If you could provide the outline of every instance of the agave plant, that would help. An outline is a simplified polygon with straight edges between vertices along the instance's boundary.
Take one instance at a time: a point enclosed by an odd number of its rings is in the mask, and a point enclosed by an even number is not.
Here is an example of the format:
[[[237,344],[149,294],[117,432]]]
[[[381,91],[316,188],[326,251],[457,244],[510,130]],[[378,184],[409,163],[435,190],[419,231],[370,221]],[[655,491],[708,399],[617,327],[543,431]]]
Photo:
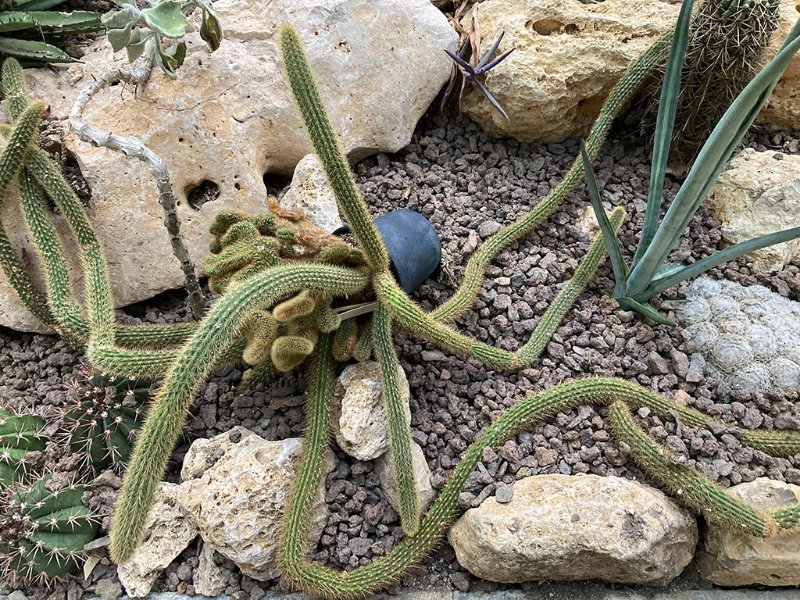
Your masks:
[[[659,222],[662,194],[680,89],[681,73],[686,52],[691,12],[693,2],[689,0],[682,7],[662,88],[656,128],[649,190],[644,223],[637,250],[630,265],[626,262],[603,207],[586,146],[582,144],[581,152],[591,201],[609,250],[616,284],[612,293],[623,308],[636,311],[659,323],[675,324],[651,307],[649,300],[670,287],[754,250],[800,237],[800,227],[791,228],[736,244],[692,264],[667,262],[668,256],[715,183],[736,148],[768,99],[791,59],[800,49],[800,20],[796,23],[778,53],[758,75],[754,77],[729,107],[700,151],[680,190],[670,204],[663,219]]]
[[[55,63],[66,63],[75,60],[60,47],[64,36],[98,31],[102,29],[100,13],[85,11],[75,11],[67,14],[50,9],[62,4],[65,0],[22,0],[0,13],[0,57],[13,56],[28,64]]]

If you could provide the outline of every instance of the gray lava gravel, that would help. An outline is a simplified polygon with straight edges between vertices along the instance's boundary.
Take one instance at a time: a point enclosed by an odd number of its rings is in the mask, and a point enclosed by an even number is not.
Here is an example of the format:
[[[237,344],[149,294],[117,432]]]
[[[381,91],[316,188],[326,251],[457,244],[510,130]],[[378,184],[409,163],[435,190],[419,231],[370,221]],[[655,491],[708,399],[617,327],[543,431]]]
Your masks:
[[[395,341],[411,386],[414,439],[425,450],[435,488],[442,488],[464,450],[498,413],[527,395],[569,379],[592,374],[627,378],[737,426],[800,429],[800,404],[797,390],[766,394],[735,393],[724,402],[714,397],[714,385],[689,361],[694,349],[678,328],[652,325],[602,294],[613,286],[607,264],[555,333],[540,360],[518,372],[498,373],[474,361],[453,357],[416,338],[396,334]],[[494,139],[464,118],[430,114],[421,121],[410,145],[396,155],[379,155],[359,163],[355,174],[375,215],[403,206],[426,214],[441,236],[449,272],[456,281],[480,239],[487,237],[546,195],[558,182],[579,150],[576,142],[541,145]],[[588,247],[587,238],[574,224],[588,204],[583,189],[578,189],[542,227],[501,254],[489,267],[487,279],[472,310],[457,322],[459,330],[508,350],[516,349],[528,336]],[[584,406],[555,416],[494,450],[487,450],[459,497],[461,508],[476,506],[489,495],[508,503],[517,478],[544,473],[588,473],[645,478],[629,461],[625,449],[611,439],[603,411]],[[371,462],[357,462],[336,451],[337,465],[328,477],[326,498],[332,510],[316,552],[316,559],[334,568],[353,568],[389,551],[402,536],[397,515],[383,496]],[[201,393],[169,471],[169,480],[177,480],[180,463],[192,439],[210,437],[240,424],[271,440],[303,434],[302,379],[299,375],[284,377],[269,388],[240,395],[235,392],[242,372],[231,367],[214,375]],[[65,382],[75,371],[82,356],[54,337],[0,332],[0,399],[15,407],[37,406],[55,414],[69,397]],[[777,459],[741,446],[735,437],[686,427],[672,419],[660,420],[643,408],[637,416],[652,435],[724,487],[763,476],[800,485],[800,457]],[[630,216],[620,235],[630,256],[642,221],[649,170],[647,140],[616,135],[595,165],[604,201],[625,206]],[[459,590],[498,588],[473,578],[458,566],[452,548],[445,544],[400,584],[425,588],[443,584]],[[800,269],[793,265],[771,276],[756,274],[742,258],[710,273],[749,285],[758,283],[796,301],[800,295]],[[701,209],[671,258],[697,260],[719,248],[718,224]],[[180,293],[167,293],[147,304],[126,308],[126,320],[154,322],[183,319]],[[192,544],[159,579],[156,590],[193,592],[191,573],[197,562],[198,547]],[[90,582],[58,584],[51,590],[32,589],[35,598],[79,598],[98,581],[114,580],[114,567],[101,563]],[[281,583],[266,584],[248,579],[227,563],[230,598],[258,598]],[[798,154],[797,134],[753,134],[746,145],[763,150]],[[454,291],[446,276],[424,284],[415,297],[426,310],[439,305]],[[95,483],[91,503],[108,515],[120,482],[106,473]],[[76,475],[77,461],[52,442],[44,456],[48,469]],[[662,295],[662,311],[671,312],[667,301],[681,298],[685,285]],[[665,193],[674,195],[679,182],[668,176]],[[691,568],[672,587],[694,577]]]

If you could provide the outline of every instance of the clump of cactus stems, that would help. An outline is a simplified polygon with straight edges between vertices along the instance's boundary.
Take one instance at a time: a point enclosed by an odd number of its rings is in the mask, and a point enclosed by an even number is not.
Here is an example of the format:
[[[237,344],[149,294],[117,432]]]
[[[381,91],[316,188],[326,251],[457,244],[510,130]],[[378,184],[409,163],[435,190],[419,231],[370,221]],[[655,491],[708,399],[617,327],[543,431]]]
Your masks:
[[[24,580],[61,578],[77,570],[81,562],[84,545],[94,539],[99,528],[99,520],[80,499],[86,490],[83,486],[69,486],[53,491],[49,490],[50,478],[45,477],[28,486],[15,489],[0,518],[0,575],[3,579],[14,577]]]
[[[151,386],[148,380],[136,381],[125,378],[93,373],[91,367],[85,366],[72,383],[73,400],[66,408],[63,421],[68,431],[68,444],[71,451],[81,453],[86,464],[97,473],[111,467],[120,472],[128,462],[134,441],[143,421]]]
[[[75,60],[61,48],[64,36],[99,31],[102,27],[100,13],[85,11],[75,11],[68,13],[48,9],[63,4],[64,0],[20,0],[4,3],[0,9],[0,57],[13,56],[27,64],[38,65],[45,63],[66,63]]]
[[[30,452],[41,451],[45,450],[46,440],[43,432],[45,425],[44,419],[37,415],[21,413],[17,414],[0,408],[0,488],[25,479],[29,474],[31,465],[26,460],[26,455]]]
[[[751,80],[764,62],[765,54],[779,21],[780,0],[704,0],[697,10],[689,34],[685,65],[681,75],[681,89],[677,105],[675,127],[672,139],[671,162],[686,166],[691,163],[727,108]]]
[[[592,403],[613,407],[620,438],[635,449],[634,457],[653,477],[669,486],[680,476],[681,498],[711,519],[763,535],[797,526],[796,510],[763,515],[735,501],[693,469],[665,469],[666,448],[642,443],[627,411],[644,405],[661,416],[676,411],[688,426],[709,423],[710,418],[633,384],[616,379],[592,378],[561,384],[512,406],[467,449],[450,481],[426,515],[420,515],[411,462],[411,437],[397,383],[398,363],[391,332],[401,330],[498,369],[520,368],[535,360],[568,310],[592,278],[606,253],[602,234],[594,242],[531,336],[516,352],[504,351],[463,335],[447,324],[468,310],[481,286],[487,264],[502,250],[548,218],[583,175],[582,161],[578,158],[559,186],[533,209],[488,239],[469,261],[464,282],[448,302],[429,314],[416,305],[392,278],[387,252],[360,194],[318,92],[297,31],[286,25],[279,35],[289,82],[340,209],[355,236],[360,257],[355,264],[333,257],[318,259],[332,244],[323,246],[312,258],[292,257],[285,242],[298,240],[275,227],[281,219],[239,216],[227,225],[218,221],[216,254],[211,263],[223,294],[199,323],[175,327],[121,327],[114,322],[106,260],[76,197],[58,174],[42,162],[28,122],[38,120],[38,105],[28,103],[21,86],[3,82],[12,97],[10,141],[0,159],[0,189],[18,173],[24,217],[45,269],[47,288],[41,292],[21,274],[14,285],[29,306],[36,307],[63,331],[85,341],[92,366],[115,375],[160,377],[164,380],[152,402],[125,476],[112,525],[110,551],[116,562],[128,561],[141,539],[153,497],[192,402],[207,376],[219,364],[241,363],[248,347],[262,372],[274,368],[272,352],[264,351],[275,327],[268,317],[288,325],[331,301],[330,307],[355,305],[346,311],[361,311],[366,297],[372,313],[368,320],[372,351],[381,368],[392,461],[400,492],[399,515],[408,538],[388,554],[359,569],[341,574],[305,560],[310,510],[323,476],[322,468],[329,441],[329,412],[335,378],[336,343],[356,339],[348,318],[327,333],[318,322],[317,342],[311,348],[306,443],[280,535],[280,562],[284,575],[295,585],[331,597],[358,597],[388,585],[433,548],[455,515],[459,490],[486,448],[499,445],[511,435],[556,412],[579,404]],[[609,97],[588,141],[588,155],[596,156],[614,119],[625,107],[665,54],[672,38],[668,33],[633,63]],[[85,281],[85,318],[69,292],[69,281],[58,236],[52,228],[43,199],[44,194],[55,202],[79,242]],[[800,434],[789,432],[745,432],[741,442],[782,456],[800,450]],[[620,227],[624,212],[618,208],[609,217],[613,228]],[[0,252],[5,268],[10,262],[6,252]]]

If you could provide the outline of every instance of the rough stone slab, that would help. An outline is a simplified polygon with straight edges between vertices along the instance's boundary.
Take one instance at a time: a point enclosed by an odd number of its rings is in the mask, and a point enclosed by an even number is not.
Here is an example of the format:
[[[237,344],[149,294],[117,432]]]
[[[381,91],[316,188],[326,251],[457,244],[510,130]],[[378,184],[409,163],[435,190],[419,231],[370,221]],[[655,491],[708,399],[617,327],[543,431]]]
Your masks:
[[[442,49],[456,49],[457,37],[446,17],[427,0],[292,0],[219,0],[213,5],[226,31],[220,48],[211,55],[197,33],[187,34],[187,56],[176,80],[170,80],[157,69],[142,90],[120,84],[95,95],[83,115],[93,125],[121,135],[135,135],[166,162],[179,203],[178,214],[191,257],[199,266],[209,254],[209,226],[220,209],[265,211],[264,173],[290,174],[298,161],[310,151],[310,143],[284,76],[277,37],[278,27],[288,21],[298,26],[333,123],[352,161],[377,152],[396,152],[409,142],[416,124],[450,74],[450,60]],[[146,164],[113,151],[94,147],[67,134],[64,149],[73,154],[93,194],[87,211],[108,258],[115,302],[118,307],[144,300],[162,291],[183,286],[183,275],[172,253],[154,181]],[[80,64],[25,70],[32,94],[48,103],[54,119],[64,121],[83,86],[108,68],[129,66],[124,51],[114,56],[104,35],[86,50]],[[26,331],[44,331],[23,308],[4,276],[0,273],[0,325]],[[0,215],[14,247],[26,249],[25,260],[32,262],[34,254],[21,221],[17,202],[10,197],[4,202]],[[206,180],[219,187],[219,198],[193,209],[186,193]],[[81,274],[77,260],[71,260],[72,274]],[[75,246],[68,245],[68,256],[77,257]],[[56,218],[58,230],[66,231],[62,218]]]

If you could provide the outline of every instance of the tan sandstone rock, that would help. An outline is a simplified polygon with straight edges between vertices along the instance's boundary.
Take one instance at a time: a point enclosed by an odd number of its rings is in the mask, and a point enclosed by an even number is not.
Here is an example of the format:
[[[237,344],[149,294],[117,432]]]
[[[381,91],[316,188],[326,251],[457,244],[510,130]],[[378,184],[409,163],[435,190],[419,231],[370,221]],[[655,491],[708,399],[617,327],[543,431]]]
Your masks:
[[[775,89],[769,102],[759,116],[759,121],[773,126],[777,128],[792,129],[800,129],[800,55],[795,55]],[[780,0],[780,19],[778,29],[773,39],[770,50],[769,58],[777,52],[786,36],[800,17],[800,4],[795,0]]]
[[[709,524],[699,562],[701,573],[716,585],[725,586],[746,586],[753,585],[776,586],[800,586],[800,532],[783,534],[769,538],[758,538]],[[800,503],[800,486],[763,478],[731,487],[728,491],[758,508],[767,511]]]
[[[147,596],[153,584],[161,573],[189,544],[199,534],[192,520],[181,509],[177,500],[179,485],[161,482],[155,496],[155,502],[149,513],[143,542],[139,545],[131,558],[126,563],[118,565],[117,571],[119,579],[128,595],[135,598]]]
[[[436,494],[430,482],[431,472],[423,451],[420,446],[413,442],[411,446],[412,454],[412,466],[414,474],[419,502],[420,514],[424,513],[433,500]],[[375,471],[380,478],[381,486],[389,502],[394,509],[399,511],[399,490],[394,470],[391,461],[391,453],[385,453],[375,461]]]
[[[311,148],[282,71],[276,32],[283,22],[292,22],[300,29],[325,102],[350,157],[355,160],[376,152],[395,152],[409,142],[417,121],[447,79],[451,63],[442,50],[455,47],[457,37],[444,15],[426,0],[399,3],[388,0],[219,0],[214,6],[225,28],[225,38],[217,51],[210,54],[196,32],[187,36],[188,54],[175,82],[156,72],[143,90],[121,85],[103,91],[91,100],[83,116],[92,124],[119,134],[136,135],[165,161],[180,203],[178,211],[190,255],[199,266],[208,255],[209,225],[221,208],[264,211],[266,194],[262,178],[265,173],[288,174]],[[122,306],[149,298],[164,290],[182,286],[183,276],[173,256],[153,180],[146,165],[106,149],[96,149],[68,134],[64,145],[74,156],[93,193],[87,211],[106,250],[116,305]],[[89,48],[81,62],[65,67],[25,70],[33,95],[48,102],[55,119],[66,119],[78,93],[95,76],[114,65],[128,66],[122,52],[114,59],[107,41],[103,36]],[[44,331],[22,307],[0,273],[0,325],[28,331]],[[14,246],[24,248],[25,261],[33,256],[14,201],[4,201],[0,215]],[[219,197],[196,208],[189,205],[187,193],[205,181],[218,187]],[[72,261],[73,273],[79,273],[77,261]]]
[[[178,501],[183,509],[191,515],[205,544],[231,560],[248,576],[261,580],[271,579],[278,576],[276,551],[278,526],[296,474],[303,441],[297,437],[279,441],[267,441],[243,427],[236,427],[211,439],[198,439],[191,446],[184,460],[181,475],[184,480],[178,491]],[[324,526],[327,516],[327,508],[324,502],[324,491],[321,487],[312,513],[310,538],[316,539]],[[334,466],[330,455],[326,472]]]
[[[483,45],[487,49],[501,30],[506,32],[498,53],[514,47],[515,51],[487,74],[485,83],[509,115],[508,121],[492,107],[479,91],[473,89],[464,97],[464,112],[489,131],[523,141],[559,141],[586,135],[608,93],[628,66],[665,30],[674,25],[680,7],[662,0],[607,0],[601,3],[583,3],[573,0],[488,0],[479,5],[479,21]]]
[[[332,233],[343,225],[339,212],[335,196],[332,189],[329,185],[321,162],[316,154],[308,154],[297,163],[290,187],[279,200],[282,207],[303,212],[313,223],[327,233]]]
[[[384,454],[389,447],[389,435],[382,395],[383,388],[379,363],[373,361],[366,361],[350,365],[343,370],[336,383],[332,407],[332,425],[338,445],[349,455],[359,460],[372,460]],[[409,426],[411,421],[409,402],[409,383],[401,366],[398,371],[406,419]]]
[[[706,202],[709,209],[722,223],[722,237],[732,244],[784,229],[800,226],[800,156],[780,155],[779,161],[774,151],[761,152],[746,148],[740,155],[733,159],[712,190]],[[782,269],[786,264],[800,260],[800,240],[796,239],[782,244],[770,246],[754,252],[754,268],[768,272]]]
[[[573,580],[600,579],[611,582],[662,585],[677,576],[692,559],[698,535],[695,519],[659,491],[641,484],[616,477],[541,475],[518,480],[514,485],[512,500],[504,505],[489,497],[479,507],[467,511],[451,528],[450,539],[460,564],[478,577],[504,583],[544,580]]]

